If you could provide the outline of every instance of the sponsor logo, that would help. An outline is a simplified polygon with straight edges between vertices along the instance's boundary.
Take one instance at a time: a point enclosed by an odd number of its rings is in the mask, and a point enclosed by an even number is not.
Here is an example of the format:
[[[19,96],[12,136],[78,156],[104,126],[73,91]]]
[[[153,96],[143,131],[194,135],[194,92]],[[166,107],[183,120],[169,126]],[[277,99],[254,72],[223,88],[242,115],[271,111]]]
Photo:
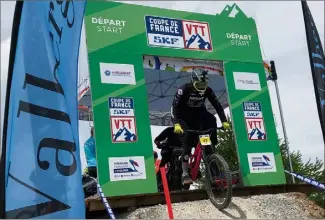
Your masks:
[[[156,46],[194,50],[212,51],[212,44],[209,26],[210,25],[206,22],[193,21],[185,20],[168,18],[152,16],[145,16],[146,29],[148,42],[148,46]]]
[[[124,84],[135,85],[136,83],[135,79],[134,66],[130,64],[124,64],[104,63],[100,63],[100,67],[101,81],[102,83],[111,84]]]
[[[174,37],[162,36],[154,36],[154,42],[158,44],[171,45],[177,45],[179,43],[179,39]]]
[[[185,48],[188,49],[199,50],[212,51],[212,46],[210,33],[209,24],[206,22],[199,22],[189,21],[183,20],[182,23],[183,23],[185,44]]]
[[[141,179],[146,179],[146,174],[144,157],[142,156],[139,156],[135,157],[112,157],[108,158],[109,167],[110,175],[110,181],[132,180]]]
[[[112,73],[108,70],[107,70],[104,72],[106,76],[110,76],[111,74]]]
[[[261,89],[261,87],[258,73],[240,72],[233,72],[234,80],[236,89],[239,90],[249,90],[260,91]]]
[[[111,76],[109,75],[116,76],[122,76],[131,77],[131,73],[129,70],[128,72],[124,71],[113,71],[107,70],[104,72],[106,76]]]
[[[242,102],[244,114],[246,127],[248,136],[248,140],[267,140],[267,136],[262,113],[261,104],[258,102]]]
[[[135,117],[134,112],[134,103],[133,98],[114,98],[110,97],[108,102],[109,102],[110,119],[111,129],[111,134],[112,142],[114,143],[129,142],[133,142],[137,141],[137,133]]]
[[[274,154],[272,153],[247,153],[250,171],[250,173],[259,173],[272,172],[276,172],[276,168]]]
[[[111,19],[98,17],[94,17],[93,16],[91,20],[92,24],[96,24],[96,28],[97,32],[111,33],[114,34],[122,34],[126,26],[126,21],[122,20]]]
[[[264,122],[262,118],[252,118],[254,119],[249,118],[245,118],[246,126],[248,134],[248,139],[251,140],[266,140],[266,135],[265,131]]]
[[[232,32],[233,33],[226,33],[226,37],[229,41],[229,42],[232,46],[245,47],[249,47],[252,39],[252,36],[248,34],[240,34]]]

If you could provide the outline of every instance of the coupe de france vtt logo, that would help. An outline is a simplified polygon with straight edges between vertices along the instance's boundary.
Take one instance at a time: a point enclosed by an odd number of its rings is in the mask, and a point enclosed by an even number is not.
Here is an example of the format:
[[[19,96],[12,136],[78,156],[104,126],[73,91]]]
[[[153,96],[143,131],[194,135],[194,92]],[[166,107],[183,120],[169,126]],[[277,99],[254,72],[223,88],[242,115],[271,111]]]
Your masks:
[[[248,136],[248,140],[256,140],[263,141],[267,140],[267,136],[261,107],[261,103],[259,102],[244,102],[242,103],[244,114],[246,127]]]
[[[134,105],[134,101],[133,98],[111,97],[108,99],[109,104],[110,118],[112,141],[113,143],[130,142],[137,142],[137,134]]]
[[[161,17],[153,16],[145,16],[146,30],[147,34],[148,46],[158,47],[157,46],[161,47],[176,48],[190,50],[211,51],[213,50],[209,26],[207,22],[194,21]]]
[[[210,33],[209,24],[206,22],[199,22],[189,21],[183,20],[182,22],[183,26],[184,34],[185,43],[184,41],[185,47],[187,49],[212,51],[212,45]]]

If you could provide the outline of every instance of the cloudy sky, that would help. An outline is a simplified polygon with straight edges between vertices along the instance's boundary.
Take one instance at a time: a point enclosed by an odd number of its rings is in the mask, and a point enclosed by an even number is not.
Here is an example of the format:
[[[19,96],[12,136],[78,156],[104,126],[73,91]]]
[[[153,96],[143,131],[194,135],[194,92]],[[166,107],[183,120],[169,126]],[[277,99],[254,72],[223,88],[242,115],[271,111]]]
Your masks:
[[[310,158],[314,161],[316,157],[324,159],[324,144],[322,138],[315,99],[310,68],[301,4],[299,1],[241,1],[235,3],[245,12],[248,17],[253,17],[257,24],[260,41],[263,51],[264,59],[275,61],[279,79],[278,80],[287,131],[291,150],[300,150],[305,161]],[[15,2],[7,1],[1,1],[1,121],[3,121],[4,96],[7,76],[11,31]],[[140,1],[136,2],[132,1],[133,4],[137,4],[179,10],[210,14],[220,13],[226,4],[231,4],[235,2],[231,1],[203,1],[199,2],[193,1]],[[324,1],[307,1],[313,16],[321,38],[324,49]],[[283,137],[280,117],[273,83],[269,82],[269,86],[275,118],[279,135]],[[80,78],[88,74],[86,49],[84,36],[82,36],[80,55]]]

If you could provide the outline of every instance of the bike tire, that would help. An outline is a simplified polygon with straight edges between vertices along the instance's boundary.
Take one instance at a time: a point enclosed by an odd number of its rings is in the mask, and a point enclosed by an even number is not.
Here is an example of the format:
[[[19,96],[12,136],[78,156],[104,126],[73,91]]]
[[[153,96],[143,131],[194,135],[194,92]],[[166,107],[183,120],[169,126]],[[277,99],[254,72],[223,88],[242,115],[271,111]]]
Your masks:
[[[206,165],[205,174],[206,174],[205,179],[205,185],[206,191],[211,202],[215,207],[219,210],[225,209],[230,204],[232,197],[232,177],[228,165],[224,159],[221,155],[215,153],[209,156],[207,161],[205,165]],[[217,199],[219,198],[213,194],[213,189],[211,185],[211,182],[212,176],[210,172],[210,165],[212,161],[216,161],[217,167],[219,163],[223,168],[227,186],[225,187],[226,189],[226,195],[223,202],[222,203],[218,203]]]
[[[172,160],[174,161],[172,165],[171,165],[167,174],[167,177],[169,189],[171,191],[178,191],[182,190],[182,182],[180,170],[178,168],[180,165],[180,161],[179,161],[175,158]]]

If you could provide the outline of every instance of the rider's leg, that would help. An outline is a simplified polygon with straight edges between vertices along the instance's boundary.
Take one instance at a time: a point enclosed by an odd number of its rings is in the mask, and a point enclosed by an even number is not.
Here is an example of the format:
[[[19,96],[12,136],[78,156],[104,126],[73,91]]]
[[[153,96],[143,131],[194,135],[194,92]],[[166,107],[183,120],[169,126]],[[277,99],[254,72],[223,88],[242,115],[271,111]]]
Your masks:
[[[171,162],[170,161],[172,154],[172,149],[168,148],[169,149],[162,149],[161,152],[162,159],[161,160],[159,167],[164,167],[167,162]]]
[[[214,128],[214,130],[211,134],[210,137],[212,145],[209,147],[205,148],[205,151],[207,155],[211,155],[211,154],[215,153],[216,148],[214,147],[216,146],[218,142],[217,135],[216,127],[217,125],[217,121],[215,116],[208,112],[205,112],[205,114],[203,114],[204,119],[202,120],[202,124],[204,128],[205,129],[209,129]],[[219,175],[219,171],[217,166],[215,166],[211,171],[212,176],[217,176]]]
[[[212,114],[206,111],[202,115],[203,117],[202,122],[202,126],[204,130],[207,129],[215,128],[214,132],[213,130],[210,137],[210,139],[212,144],[211,148],[206,148],[206,153],[209,155],[214,153],[215,147],[217,145],[217,141],[218,142],[216,129],[217,123],[216,117]]]
[[[185,135],[184,140],[183,152],[181,157],[182,159],[182,174],[183,184],[190,184],[192,183],[192,179],[190,177],[188,172],[189,166],[189,157],[191,153],[191,150],[192,148],[190,144],[188,144],[188,139],[189,139],[188,135]]]
[[[214,132],[213,130],[210,137],[213,149],[209,149],[209,151],[209,153],[213,153],[214,152],[210,152],[212,150],[214,150],[214,146],[216,146],[218,142],[217,134],[217,130],[216,125],[217,127],[217,121],[216,117],[212,114],[209,112],[207,111],[202,114],[203,117],[202,124],[203,129],[207,129],[214,128]]]
[[[190,184],[193,182],[188,173],[189,165],[188,160],[189,162],[189,156],[191,155],[191,151],[192,149],[195,136],[196,135],[194,135],[190,133],[186,133],[183,135],[181,140],[183,149],[182,156],[181,155],[182,161],[182,174],[183,184]],[[200,125],[195,121],[195,117],[193,118],[184,122],[186,123],[183,122],[181,126],[184,127],[184,131],[186,132],[187,129],[191,129],[195,130],[198,129],[198,125]]]
[[[163,148],[161,151],[161,157],[162,157],[161,161],[159,165],[159,168],[163,167],[169,162],[170,162],[172,154],[172,149],[168,147],[169,148]],[[158,187],[161,183],[161,175],[160,168],[157,173],[157,175]]]
[[[95,167],[88,167],[88,172],[89,176],[94,177],[92,178],[97,178],[97,168]]]

